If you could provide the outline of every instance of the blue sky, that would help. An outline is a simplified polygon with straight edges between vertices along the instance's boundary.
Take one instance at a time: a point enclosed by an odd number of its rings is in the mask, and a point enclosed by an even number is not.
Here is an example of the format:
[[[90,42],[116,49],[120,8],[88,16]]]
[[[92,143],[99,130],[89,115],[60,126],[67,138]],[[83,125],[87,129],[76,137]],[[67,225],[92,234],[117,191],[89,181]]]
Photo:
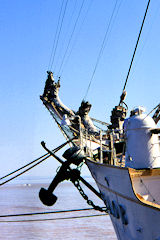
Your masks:
[[[39,98],[43,91],[50,58],[55,36],[62,0],[13,0],[0,0],[0,44],[1,48],[0,69],[1,86],[0,91],[1,115],[1,136],[0,140],[1,164],[1,176],[31,161],[44,153],[40,143],[43,139],[52,149],[65,141],[55,123],[41,102]],[[67,6],[55,56],[54,63],[51,69],[54,73],[56,79],[61,74],[61,83],[60,96],[63,102],[73,110],[77,110],[85,94],[93,72],[98,54],[114,8],[116,3],[116,10],[107,37],[104,51],[94,76],[87,98],[92,104],[91,116],[104,121],[109,122],[110,113],[113,107],[118,104],[138,35],[147,3],[147,0],[119,0],[115,1],[105,0],[83,0],[68,0]],[[148,112],[159,103],[160,53],[160,1],[151,1],[149,10],[132,69],[126,89],[128,94],[126,100],[130,110],[134,107],[140,105],[145,106]],[[56,165],[54,159],[49,159],[45,163],[31,171],[30,175],[50,176],[55,174]],[[61,71],[58,72],[70,40],[69,48]],[[73,36],[71,37],[80,8],[83,2],[83,7],[77,22]]]

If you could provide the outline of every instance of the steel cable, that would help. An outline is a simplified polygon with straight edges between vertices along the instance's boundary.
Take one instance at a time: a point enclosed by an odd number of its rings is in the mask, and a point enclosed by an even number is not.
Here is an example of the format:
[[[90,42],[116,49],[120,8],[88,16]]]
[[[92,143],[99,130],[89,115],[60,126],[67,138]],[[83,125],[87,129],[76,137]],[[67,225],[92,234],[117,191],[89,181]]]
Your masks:
[[[136,44],[133,55],[131,61],[127,75],[123,89],[122,93],[125,89],[126,87],[126,86],[129,76],[132,66],[136,52],[138,45],[140,39],[144,24],[148,10],[150,2],[150,0],[149,0],[147,5],[145,13],[143,19],[140,30]],[[119,105],[121,103],[120,101]]]
[[[61,22],[58,34],[57,39],[55,46],[55,47],[52,60],[51,65],[51,70],[54,62],[54,61],[56,53],[56,52],[58,45],[59,40],[61,32],[64,19],[67,7],[68,1],[69,0],[67,0],[65,4],[65,5],[63,13]]]
[[[49,158],[51,155],[48,153],[47,153],[42,156],[29,163],[18,169],[0,178],[0,180],[1,180],[19,171],[35,162],[38,162],[36,161],[40,160],[39,162],[33,165],[20,173],[11,178],[7,180],[2,183],[0,183],[0,187],[1,186],[14,179],[25,173],[41,163],[45,160]],[[73,138],[68,141],[62,144],[58,147],[52,150],[53,153],[55,153],[65,146],[66,145],[75,139],[76,138]],[[44,158],[41,160],[39,159]]]
[[[58,73],[58,75],[59,75],[65,59],[66,57],[66,55],[68,51],[71,41],[73,37],[73,35],[75,31],[77,24],[81,14],[84,3],[85,0],[83,0],[79,10],[78,15],[75,22],[73,29],[68,42],[67,47],[62,60]]]
[[[90,9],[92,4],[93,4],[93,1],[91,0],[89,3],[89,4],[84,17],[79,28],[79,29],[78,33],[77,33],[73,43],[72,44],[72,45],[68,54],[65,61],[64,62],[64,63],[61,69],[61,73],[60,71],[61,77],[64,70],[65,66],[66,66],[73,51],[73,50],[75,47],[77,43],[78,37],[80,34],[81,30],[84,25],[84,23],[86,20],[86,18]]]
[[[72,7],[73,7],[73,8],[71,12],[70,16],[68,16],[69,20],[67,24],[66,22],[66,26],[64,30],[65,30],[63,34],[65,37],[63,39],[61,46],[59,50],[58,55],[56,59],[56,64],[54,68],[54,73],[55,71],[56,75],[55,77],[59,78],[61,76],[58,76],[57,71],[59,70],[55,69],[58,67],[59,69],[59,64],[61,63],[61,59],[63,56],[63,52],[65,49],[66,44],[67,46],[68,39],[70,35],[69,30],[72,26],[72,24],[76,11],[77,6],[78,4],[78,0],[75,0],[75,1]]]
[[[109,31],[112,21],[112,20],[114,16],[115,11],[117,6],[117,2],[119,1],[116,0],[116,2],[113,9],[109,22],[107,25],[107,28],[102,42],[100,50],[98,54],[98,56],[93,70],[90,81],[88,87],[86,91],[86,93],[83,99],[84,100],[85,100],[88,94],[92,82],[96,71],[101,57],[103,53],[105,47],[106,41]]]
[[[0,221],[0,223],[6,223],[13,222],[11,223],[20,222],[35,222],[48,221],[63,220],[76,219],[87,218],[92,217],[105,216],[108,214],[95,214],[91,215],[80,216],[66,217],[57,218],[41,219],[35,219],[23,220],[25,219],[21,220],[8,220]]]
[[[11,178],[7,180],[2,183],[0,183],[0,187],[1,186],[9,182],[23,174],[30,170],[41,163],[45,160],[49,158],[51,155],[48,155],[48,156],[44,158],[37,163],[30,167],[18,174]]]
[[[58,20],[58,22],[55,35],[53,44],[50,58],[48,66],[48,69],[50,69],[51,61],[53,57],[53,52],[55,49],[55,45],[58,32],[60,21],[60,17],[61,19],[62,12],[64,1],[65,0],[63,0],[61,6],[59,15]]]
[[[16,170],[15,170],[12,172],[0,178],[0,180],[1,180],[19,171],[26,167],[39,160],[43,157],[48,156],[46,155],[50,155],[47,153],[46,154],[36,159],[25,165],[21,167]]]
[[[93,208],[85,208],[81,209],[76,209],[64,210],[54,211],[38,212],[29,213],[15,214],[4,215],[0,215],[0,218],[16,217],[27,216],[39,215],[52,214],[66,213],[73,212],[87,211],[92,210],[96,210]]]

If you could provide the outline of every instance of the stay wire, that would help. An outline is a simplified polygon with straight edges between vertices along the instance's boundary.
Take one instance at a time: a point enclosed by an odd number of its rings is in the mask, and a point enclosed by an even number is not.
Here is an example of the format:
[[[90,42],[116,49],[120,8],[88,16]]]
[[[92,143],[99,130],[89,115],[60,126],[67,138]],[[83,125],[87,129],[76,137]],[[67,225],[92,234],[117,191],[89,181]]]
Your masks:
[[[73,37],[73,35],[75,31],[77,24],[81,14],[84,3],[85,0],[83,0],[79,10],[78,15],[77,17],[72,31],[67,45],[66,50],[62,59],[62,61],[58,72],[58,76],[60,74],[62,66],[63,66],[64,61],[66,57],[66,55],[68,51],[69,47],[71,43],[71,41]]]
[[[71,55],[73,51],[73,50],[75,47],[77,43],[78,36],[80,35],[81,30],[84,25],[84,23],[86,20],[86,18],[90,9],[92,4],[93,4],[93,0],[91,0],[89,3],[89,4],[84,17],[81,23],[78,33],[77,33],[73,43],[72,44],[72,45],[68,54],[62,68],[61,69],[61,76],[63,72],[65,67],[68,62]]]
[[[113,9],[110,19],[109,23],[108,23],[104,38],[103,39],[101,46],[96,62],[93,72],[91,76],[91,77],[88,87],[86,91],[86,93],[83,99],[84,100],[85,100],[88,94],[92,82],[96,71],[101,57],[103,53],[106,40],[106,39],[108,35],[109,30],[112,22],[112,20],[114,16],[118,1],[119,0],[116,0],[116,2]]]
[[[78,4],[78,0],[75,0],[72,11],[71,12],[70,16],[68,16],[69,20],[69,21],[66,27],[65,28],[65,32],[63,33],[65,37],[63,40],[59,53],[56,59],[56,61],[57,59],[56,64],[57,62],[56,67],[60,67],[59,66],[61,62],[62,57],[64,53],[64,50],[68,42],[68,39],[70,35],[69,33],[69,29],[73,26],[71,26],[73,21],[74,15],[75,17],[76,9]],[[54,70],[57,74],[57,69],[55,68],[54,69]],[[58,74],[57,77],[59,77]]]
[[[62,15],[62,11],[64,3],[64,0],[63,0],[61,6],[59,15],[58,20],[58,22],[55,35],[53,44],[51,52],[51,54],[48,66],[48,71],[51,67],[50,68],[51,65],[51,61],[53,57],[53,52],[55,49],[55,45],[57,37],[59,27],[61,15]]]
[[[138,64],[139,66],[139,61],[140,61],[143,55],[144,50],[146,47],[147,42],[149,38],[149,35],[151,38],[151,33],[153,29],[154,22],[157,20],[157,16],[159,13],[160,9],[158,8],[157,8],[155,13],[153,17],[154,20],[150,23],[152,24],[150,25],[145,37],[143,41],[142,43],[141,41],[141,48],[139,50],[139,54],[137,58],[135,63],[134,64],[134,69],[132,69],[132,76],[136,71]]]
[[[15,170],[12,172],[0,178],[0,180],[1,180],[19,171],[26,167],[39,160],[42,158],[47,156],[51,154],[47,153],[38,158],[25,165],[20,168],[19,168],[16,170]],[[67,144],[68,144],[68,141],[66,142],[54,149],[51,151],[57,151],[63,147]],[[69,141],[70,143],[70,140]]]
[[[94,208],[83,208],[81,209],[74,209],[64,210],[54,211],[38,212],[28,213],[16,214],[0,215],[0,218],[4,218],[17,217],[27,216],[42,215],[54,214],[65,213],[75,212],[86,211],[92,210],[96,211],[95,210]]]
[[[147,118],[151,113],[159,107],[160,107],[160,104],[157,104],[159,105],[155,105],[157,106],[155,107],[147,114],[143,120]]]
[[[54,62],[57,49],[60,36],[62,28],[65,15],[67,7],[68,1],[69,0],[66,0],[66,3],[65,4],[63,13],[61,22],[58,34],[57,39],[55,46],[55,47],[52,60],[51,65],[51,70]]]
[[[51,155],[48,153],[44,155],[31,162],[16,170],[6,175],[0,179],[1,180],[11,175],[12,175],[17,172],[28,166],[37,161],[40,160],[39,162],[33,165],[20,173],[11,178],[7,180],[2,183],[0,183],[0,187],[1,186],[7,183],[23,174],[30,170],[41,163],[45,160],[49,158]],[[62,144],[58,147],[51,151],[54,153],[56,153],[58,151],[74,139],[76,138],[72,138],[72,139]],[[41,160],[39,159],[44,158]]]
[[[35,162],[48,155],[49,155],[47,152],[46,154],[36,159],[25,165],[21,167],[16,170],[15,170],[12,172],[0,178],[0,180],[1,180],[17,172],[30,165]]]
[[[30,167],[18,174],[11,178],[7,180],[2,183],[0,183],[0,187],[1,186],[9,182],[23,174],[30,170],[41,163],[42,162],[50,157],[50,156],[51,155],[47,156],[37,163]]]
[[[126,86],[129,76],[132,66],[136,52],[138,45],[140,39],[144,24],[148,10],[150,2],[150,0],[149,0],[147,5],[145,13],[143,19],[139,33],[138,37],[134,51],[131,61],[127,75],[123,89],[123,92],[125,90]]]
[[[0,221],[0,223],[12,223],[10,222],[14,223],[21,222],[19,223],[24,222],[40,222],[44,221],[42,222],[47,221],[64,220],[75,219],[79,219],[92,217],[105,216],[108,214],[93,214],[91,215],[80,216],[68,217],[57,218],[41,219],[37,219],[21,220],[10,220]]]

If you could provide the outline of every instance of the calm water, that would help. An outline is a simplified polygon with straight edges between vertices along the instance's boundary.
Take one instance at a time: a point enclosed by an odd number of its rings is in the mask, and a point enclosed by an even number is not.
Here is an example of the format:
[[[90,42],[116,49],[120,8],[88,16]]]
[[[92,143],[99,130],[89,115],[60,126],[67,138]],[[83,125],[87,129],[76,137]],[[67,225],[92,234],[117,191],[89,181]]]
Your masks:
[[[95,214],[99,214],[99,212],[92,210],[88,211],[65,213],[29,216],[0,218],[0,239],[4,240],[8,239],[25,240],[35,239],[36,240],[53,240],[51,239],[62,240],[66,239],[73,240],[108,240],[115,240],[117,239],[110,221],[109,216],[101,216],[63,220],[58,219],[56,218],[61,218],[81,216],[86,216]],[[29,186],[22,184],[6,185],[0,188],[0,208],[1,212],[0,215],[13,214],[26,213],[50,211],[84,208],[88,208],[89,207],[72,184],[65,182],[59,185],[55,192],[58,199],[56,203],[53,207],[45,207],[40,201],[38,197],[39,188],[43,187],[47,188],[48,184],[33,183]],[[103,203],[93,195],[85,188],[85,190],[91,199],[99,205],[103,207]],[[28,220],[30,221],[23,221]]]

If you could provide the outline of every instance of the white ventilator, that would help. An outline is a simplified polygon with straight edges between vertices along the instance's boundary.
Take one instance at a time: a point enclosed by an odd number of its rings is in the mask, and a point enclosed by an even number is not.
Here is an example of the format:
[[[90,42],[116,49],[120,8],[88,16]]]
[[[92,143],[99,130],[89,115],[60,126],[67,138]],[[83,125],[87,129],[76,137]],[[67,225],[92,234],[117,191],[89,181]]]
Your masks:
[[[158,136],[157,134],[153,134],[151,133],[151,129],[153,129],[157,128],[157,127],[154,121],[151,117],[144,114],[143,113],[142,109],[138,108],[131,112],[135,115],[133,115],[126,121],[125,125],[126,139],[126,167],[135,168],[135,169],[150,168],[159,168],[160,166],[160,148]]]

